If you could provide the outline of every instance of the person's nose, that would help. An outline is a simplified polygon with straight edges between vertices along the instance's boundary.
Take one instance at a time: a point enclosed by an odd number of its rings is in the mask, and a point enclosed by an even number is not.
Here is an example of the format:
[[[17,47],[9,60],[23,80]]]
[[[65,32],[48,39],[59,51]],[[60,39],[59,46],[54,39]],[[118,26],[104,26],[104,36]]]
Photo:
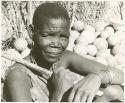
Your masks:
[[[61,47],[60,37],[59,36],[55,36],[52,41],[51,46],[56,47]]]

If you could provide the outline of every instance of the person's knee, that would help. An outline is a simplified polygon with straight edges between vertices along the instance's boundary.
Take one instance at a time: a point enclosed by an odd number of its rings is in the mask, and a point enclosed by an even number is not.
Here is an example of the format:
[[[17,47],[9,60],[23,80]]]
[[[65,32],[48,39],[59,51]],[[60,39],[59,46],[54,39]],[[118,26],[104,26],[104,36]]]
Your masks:
[[[111,100],[122,99],[124,94],[122,88],[118,85],[110,85],[112,86],[108,86],[104,91],[104,95],[108,98],[110,99],[108,100]]]

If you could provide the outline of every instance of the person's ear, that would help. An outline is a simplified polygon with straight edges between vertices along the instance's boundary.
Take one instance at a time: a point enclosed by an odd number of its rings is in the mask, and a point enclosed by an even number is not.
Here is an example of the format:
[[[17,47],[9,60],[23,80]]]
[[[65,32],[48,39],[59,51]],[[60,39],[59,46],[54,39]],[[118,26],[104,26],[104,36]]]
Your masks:
[[[32,39],[33,39],[34,33],[34,25],[32,24],[30,24],[28,28],[29,37]]]

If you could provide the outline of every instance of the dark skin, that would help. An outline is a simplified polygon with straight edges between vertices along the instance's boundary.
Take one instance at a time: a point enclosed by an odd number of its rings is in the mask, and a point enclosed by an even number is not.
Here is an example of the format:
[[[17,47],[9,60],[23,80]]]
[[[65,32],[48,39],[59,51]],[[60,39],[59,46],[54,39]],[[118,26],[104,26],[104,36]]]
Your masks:
[[[64,19],[51,19],[47,21],[46,22],[41,30],[37,31],[34,31],[34,37],[36,41],[35,44],[37,44],[38,47],[39,45],[39,55],[40,53],[42,57],[47,63],[51,63],[51,64],[57,61],[63,53],[65,50],[68,44],[69,40],[69,26],[70,24]]]
[[[60,19],[51,19],[47,20],[41,29],[37,31],[33,31],[35,42],[36,47],[34,47],[34,49],[36,53],[36,57],[40,57],[36,60],[39,61],[38,64],[39,65],[48,69],[52,66],[52,64],[58,60],[63,54],[68,44],[69,40],[69,22],[68,22],[64,19],[58,18]],[[13,70],[12,69],[9,73],[7,77],[7,85],[11,96],[11,100],[14,101],[23,101],[21,102],[28,101],[32,101],[31,94],[30,96],[31,81],[28,79],[30,79],[27,75],[27,74],[19,70],[22,68],[17,68]],[[16,73],[17,72],[21,75],[16,75]],[[20,88],[15,88],[15,87],[19,87]]]
[[[29,77],[26,73],[19,70],[21,68],[16,68],[18,69],[15,69],[9,72],[8,76],[7,74],[7,78],[6,82],[7,80],[7,85],[10,95],[10,100],[14,102],[18,102],[16,101],[21,102],[25,102],[32,101],[31,94],[30,95],[31,82]]]
[[[93,72],[103,70],[108,67],[106,67],[106,66],[96,62],[82,57],[77,55],[78,54],[72,54],[74,55],[73,57],[71,52],[71,54],[69,53],[68,57],[64,57],[70,60],[66,60],[62,58],[63,64],[64,65],[60,65],[60,61],[59,63],[59,67],[56,68],[61,68],[56,70],[58,71],[54,71],[53,77],[54,77],[53,81],[55,85],[56,90],[54,96],[53,95],[52,101],[60,101],[63,95],[68,89],[72,87],[72,88],[69,94],[68,101],[71,102],[92,102],[92,101],[100,87],[101,84],[105,84],[106,83],[102,80],[106,78],[105,75],[100,82],[100,80],[97,76],[93,74]],[[113,78],[113,82],[112,80],[113,88],[112,86],[108,87],[111,88],[109,93],[106,88],[101,90],[105,93],[101,97],[97,97],[100,98],[94,101],[109,101],[114,100],[114,97],[117,98],[116,95],[112,92],[110,91],[115,91],[117,90],[116,94],[123,95],[123,92],[120,86],[117,85],[115,89],[114,90],[115,84],[119,84],[123,83],[124,79],[123,77],[124,73],[121,71],[115,68],[112,68]],[[80,72],[80,74],[84,75],[89,74],[89,75],[85,77],[85,78],[81,80],[73,86],[72,82],[68,82],[71,81],[72,81],[72,77],[69,76],[69,72],[66,72],[68,71],[64,69],[67,68],[67,61],[70,61],[74,64],[69,63],[69,64],[74,65],[72,69],[76,70],[76,71]],[[56,87],[59,85],[57,85],[59,81],[62,81],[59,87]],[[109,97],[108,95],[112,95],[113,96],[112,97],[110,96],[110,99],[105,97]],[[58,90],[58,88],[61,88],[61,90]],[[63,61],[64,60],[66,61]],[[80,68],[77,68],[78,67]],[[91,69],[92,68],[94,69]]]
[[[52,65],[52,64],[56,62],[60,59],[58,63],[57,68],[63,67],[63,69],[60,69],[56,71],[55,72],[52,78],[53,78],[53,82],[52,82],[57,89],[53,92],[54,97],[53,95],[52,101],[57,100],[55,101],[60,101],[64,92],[69,88],[72,86],[72,82],[71,85],[64,77],[66,73],[65,71],[69,66],[70,65],[75,71],[80,72],[83,74],[81,75],[89,74],[96,71],[102,70],[106,68],[107,67],[103,65],[93,61],[87,59],[77,55],[78,54],[70,53],[66,53],[65,50],[68,45],[69,39],[69,33],[70,23],[66,20],[61,18],[55,19],[51,18],[46,21],[41,29],[36,31],[33,31],[35,43],[34,49],[35,53],[36,60],[40,62],[37,63],[42,67],[49,69]],[[30,79],[27,75],[26,73],[20,71],[21,67],[13,70],[8,74],[7,79],[8,88],[10,92],[12,101],[32,101],[32,99],[30,93],[31,83]],[[101,84],[101,80],[94,75],[92,74],[88,76],[87,75],[86,79],[83,79],[80,81],[75,85],[73,87],[70,94],[69,95],[68,101],[74,101],[72,102],[79,101],[92,101]],[[119,71],[117,70],[113,72],[114,74],[115,81],[113,81],[114,83],[119,84],[123,81],[123,74]],[[59,93],[58,92],[61,85],[63,87],[61,91],[60,96],[58,95]],[[117,75],[122,75],[118,78],[116,78]],[[15,75],[17,71],[19,75]],[[70,76],[69,79],[68,81],[70,81]],[[19,87],[20,88],[15,88],[15,87]],[[67,83],[67,87],[65,87],[66,85]],[[60,81],[62,82],[57,82]]]

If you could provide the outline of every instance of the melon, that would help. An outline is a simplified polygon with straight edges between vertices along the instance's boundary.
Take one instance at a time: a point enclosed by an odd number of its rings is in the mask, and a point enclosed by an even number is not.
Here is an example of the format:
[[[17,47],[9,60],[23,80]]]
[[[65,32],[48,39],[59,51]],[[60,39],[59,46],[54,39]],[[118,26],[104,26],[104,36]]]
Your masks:
[[[73,27],[71,27],[75,30],[79,31],[83,31],[84,27],[84,22],[79,20],[77,21],[75,21]]]
[[[117,45],[115,44],[120,44],[121,41],[120,38],[119,39],[117,35],[110,35],[107,40],[109,45],[112,46]]]
[[[123,65],[124,63],[124,55],[120,54],[115,55],[114,57],[116,60],[118,65]]]
[[[96,37],[100,35],[102,33],[100,32],[96,32],[94,33]]]
[[[105,49],[107,50],[98,50],[97,54],[96,55],[97,57],[101,57],[105,58],[110,55],[110,49]]]
[[[95,28],[91,25],[86,25],[84,28],[84,30],[88,31],[95,32]]]
[[[110,33],[109,32],[104,30],[104,32],[103,30],[100,34],[101,37],[107,39],[110,35]]]
[[[114,35],[114,31],[115,32],[113,27],[109,26],[107,26],[106,28],[105,26],[105,31],[109,32],[111,35]]]
[[[73,51],[73,48],[75,44],[75,40],[79,37],[80,33],[79,32],[75,30],[71,30],[70,32],[69,43],[67,49],[68,50]]]
[[[88,55],[93,56],[95,56],[97,52],[97,49],[95,45],[88,45],[87,47],[87,51]]]
[[[87,54],[87,47],[83,45],[77,44],[79,45],[75,45],[73,49],[74,52],[80,55],[84,55]]]
[[[110,35],[114,35],[114,31],[113,27],[109,26],[105,27],[105,29],[101,32],[100,36],[104,38],[108,38]]]
[[[75,41],[76,46],[77,44],[84,45],[88,45],[87,39],[83,36],[81,36],[83,35],[79,36]]]
[[[23,38],[19,38],[15,40],[13,46],[14,44],[14,46],[16,50],[21,52],[26,49],[28,45],[27,41]]]
[[[87,43],[90,44],[88,43],[93,43],[96,38],[96,37],[95,33],[94,33],[90,31],[83,31],[80,36],[80,37],[85,38]]]
[[[101,38],[96,38],[94,42],[94,44],[97,48],[99,50],[106,50],[108,48],[108,44],[106,40],[107,39]]]
[[[121,45],[118,44],[114,46],[112,50],[112,54],[115,55],[119,53],[122,53],[123,49]]]
[[[79,32],[75,30],[71,30],[70,33],[70,41],[71,39],[75,41],[79,36],[81,34]]]
[[[106,61],[107,61],[109,67],[116,67],[117,63],[116,58],[115,60],[114,56],[110,55],[106,57]]]
[[[83,31],[82,31],[80,36],[85,36],[90,34],[91,33],[93,32],[85,30]]]

